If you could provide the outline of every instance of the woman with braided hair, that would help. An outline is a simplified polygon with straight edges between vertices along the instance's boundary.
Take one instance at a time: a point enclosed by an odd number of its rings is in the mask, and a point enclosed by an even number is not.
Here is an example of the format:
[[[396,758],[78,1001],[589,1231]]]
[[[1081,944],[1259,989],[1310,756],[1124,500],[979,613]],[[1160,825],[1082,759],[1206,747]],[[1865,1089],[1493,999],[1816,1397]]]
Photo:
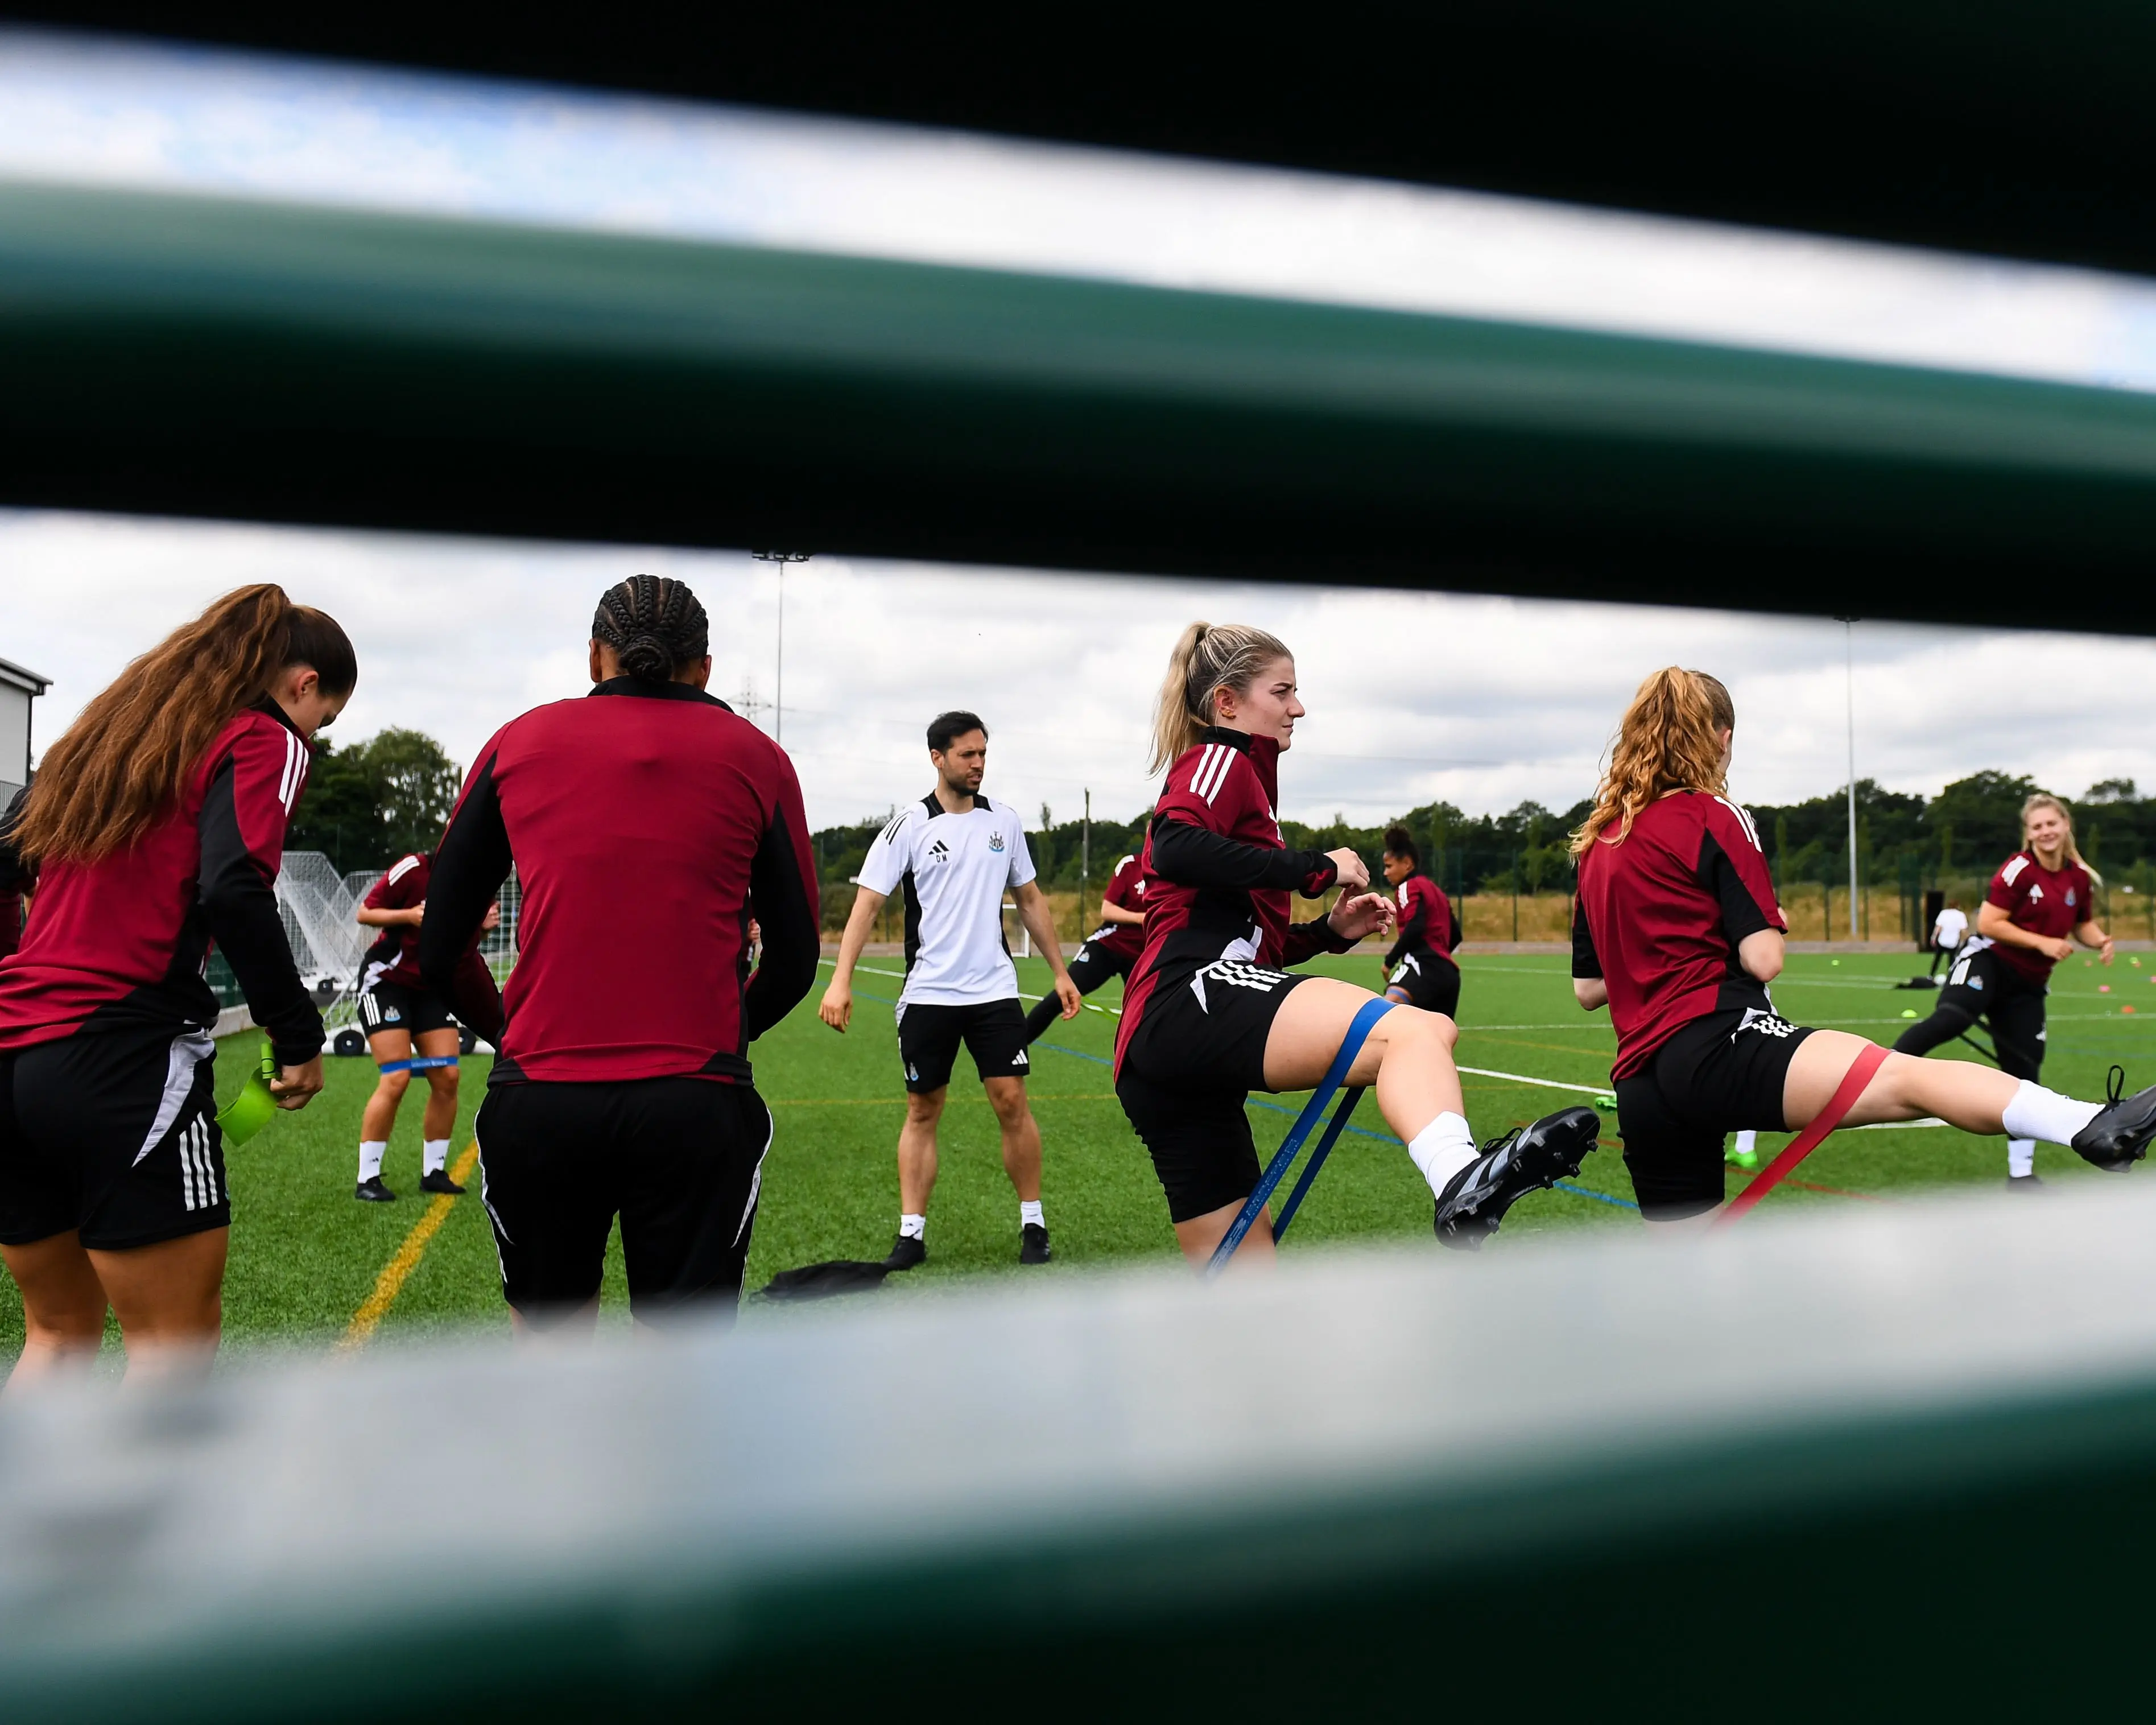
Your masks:
[[[1627,1166],[1644,1217],[1653,1224],[1676,1224],[1710,1216],[1724,1201],[1723,1140],[1732,1130],[1801,1131],[1829,1106],[1869,1044],[1853,1034],[1799,1026],[1779,1018],[1767,989],[1784,965],[1786,927],[1750,816],[1726,796],[1735,712],[1727,689],[1706,673],[1670,666],[1647,677],[1625,712],[1590,815],[1572,838],[1578,870],[1572,966],[1576,998],[1585,1010],[1609,1009],[1619,1044],[1613,1079]],[[1847,1127],[1937,1117],[1967,1132],[2056,1141],[2107,1171],[2126,1172],[2156,1134],[2156,1086],[2108,1104],[2076,1101],[2003,1071],[1889,1052],[1842,1119]]]
[[[771,740],[706,691],[711,668],[705,609],[683,583],[639,574],[600,597],[588,642],[591,696],[541,707],[508,723],[480,750],[436,852],[418,943],[421,980],[499,1050],[476,1124],[483,1196],[495,1233],[506,1298],[521,1329],[588,1329],[595,1316],[607,1238],[619,1214],[634,1317],[649,1325],[689,1309],[733,1309],[750,1244],[772,1119],[754,1089],[748,1044],[787,1014],[814,979],[819,950],[817,883],[798,784],[788,758]],[[465,961],[512,865],[521,879],[520,956],[503,998],[485,967]],[[762,936],[760,962],[750,970],[751,901]]]
[[[46,752],[40,773],[7,828],[0,878],[35,886],[36,909],[18,949],[0,960],[0,1255],[23,1293],[27,1338],[10,1389],[59,1369],[85,1369],[101,1344],[108,1307],[119,1319],[131,1372],[203,1358],[217,1346],[231,1209],[211,1082],[218,1004],[203,973],[213,941],[274,1049],[277,1105],[300,1108],[322,1087],[322,1022],[294,965],[274,891],[288,819],[306,783],[313,733],[342,710],[357,680],[353,649],[336,621],[265,583],[232,592],[129,665]]]

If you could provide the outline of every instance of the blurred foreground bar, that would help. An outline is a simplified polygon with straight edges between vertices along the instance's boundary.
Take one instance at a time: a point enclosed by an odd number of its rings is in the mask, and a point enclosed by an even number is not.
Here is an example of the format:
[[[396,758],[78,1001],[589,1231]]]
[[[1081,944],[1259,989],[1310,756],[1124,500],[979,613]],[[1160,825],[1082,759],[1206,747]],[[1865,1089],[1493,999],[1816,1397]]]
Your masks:
[[[0,193],[0,502],[610,541],[793,548],[1068,568],[1281,578],[1935,619],[2028,625],[2030,579],[2072,585],[2077,627],[2156,629],[2156,396],[1424,316],[595,234],[15,184]]]
[[[2156,10],[2118,0],[1977,6],[1963,0],[1833,0],[1745,8],[1686,0],[1530,0],[1433,5],[1347,0],[1288,25],[1214,0],[1106,0],[1060,22],[1046,47],[1034,13],[927,0],[903,7],[802,0],[783,6],[688,8],[634,0],[608,6],[602,29],[582,10],[409,5],[302,7],[264,0],[4,0],[11,17],[299,51],[1434,182],[2156,272],[2156,103],[2149,100]]]
[[[1204,1707],[1264,1717],[1604,1713],[1991,1716],[2023,1700],[2051,1717],[2145,1684],[2139,1599],[2156,1518],[2156,1194],[2139,1175],[2031,1205],[1989,1199],[1760,1222],[1689,1249],[1630,1236],[1498,1249],[1483,1260],[1337,1255],[1213,1291],[1157,1273],[891,1301],[677,1343],[550,1358],[475,1346],[242,1371],[186,1394],[82,1393],[0,1414],[0,1717],[49,1720],[526,1719],[1066,1712],[1186,1719]]]

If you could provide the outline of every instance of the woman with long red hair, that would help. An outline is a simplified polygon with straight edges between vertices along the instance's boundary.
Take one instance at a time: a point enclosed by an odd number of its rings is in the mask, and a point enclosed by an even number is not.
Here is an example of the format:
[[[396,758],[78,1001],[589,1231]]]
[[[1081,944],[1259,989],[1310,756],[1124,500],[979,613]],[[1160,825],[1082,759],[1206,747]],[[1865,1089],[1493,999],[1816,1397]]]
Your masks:
[[[1736,716],[1727,689],[1707,674],[1670,666],[1647,677],[1625,713],[1591,813],[1573,837],[1579,881],[1573,927],[1573,990],[1584,1009],[1609,1009],[1619,1043],[1613,1078],[1627,1167],[1647,1220],[1673,1224],[1712,1214],[1724,1199],[1723,1140],[1732,1130],[1801,1131],[1826,1108],[1868,1042],[1851,1033],[1797,1026],[1778,1015],[1768,988],[1784,966],[1786,927],[1750,816],[1726,795]],[[1848,1126],[1938,1117],[1972,1133],[2048,1138],[2108,1171],[2126,1172],[2156,1133],[2156,1086],[2107,1105],[2074,1100],[2006,1073],[1964,1062],[1933,1062],[1890,1052],[1842,1120]]]
[[[24,1298],[27,1340],[9,1388],[66,1367],[85,1367],[100,1346],[108,1307],[119,1319],[131,1369],[204,1358],[216,1348],[231,1209],[212,1088],[217,1001],[203,973],[212,943],[224,955],[274,1051],[277,1105],[300,1108],[321,1088],[322,1022],[293,963],[274,892],[288,820],[306,782],[312,733],[341,711],[357,680],[352,645],[336,621],[264,583],[234,591],[126,668],[51,747],[5,836],[6,871],[34,881],[35,904],[18,949],[0,960],[0,1254]]]

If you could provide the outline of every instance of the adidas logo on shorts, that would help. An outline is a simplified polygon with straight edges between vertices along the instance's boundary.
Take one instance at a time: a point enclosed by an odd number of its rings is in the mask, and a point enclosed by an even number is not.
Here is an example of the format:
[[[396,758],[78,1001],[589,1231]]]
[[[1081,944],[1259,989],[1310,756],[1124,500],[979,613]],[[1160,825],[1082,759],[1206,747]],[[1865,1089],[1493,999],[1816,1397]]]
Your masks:
[[[1748,1030],[1779,1039],[1789,1037],[1794,1034],[1797,1027],[1772,1013],[1748,1007],[1734,1035]]]
[[[1209,977],[1223,984],[1268,993],[1283,985],[1288,978],[1284,973],[1259,968],[1240,960],[1223,958],[1201,968],[1193,975],[1189,985],[1202,1010],[1209,1011],[1205,983]]]

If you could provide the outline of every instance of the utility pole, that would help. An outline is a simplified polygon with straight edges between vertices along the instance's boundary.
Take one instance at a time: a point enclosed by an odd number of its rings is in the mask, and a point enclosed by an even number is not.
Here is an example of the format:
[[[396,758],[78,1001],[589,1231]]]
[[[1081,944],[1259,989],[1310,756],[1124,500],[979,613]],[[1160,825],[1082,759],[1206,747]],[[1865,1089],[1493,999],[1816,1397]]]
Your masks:
[[[773,708],[774,718],[774,740],[783,745],[783,625],[786,569],[789,563],[804,563],[809,560],[810,553],[776,551],[760,551],[751,553],[757,561],[775,564],[778,578],[777,659]]]
[[[1082,928],[1087,915],[1086,908],[1090,894],[1090,788],[1084,790],[1084,809],[1081,825],[1081,886],[1080,905],[1080,922]]]
[[[1858,879],[1856,787],[1854,746],[1853,666],[1853,624],[1857,619],[1851,616],[1842,616],[1845,634],[1845,696],[1848,760],[1847,807],[1848,810],[1849,904],[1850,934],[1853,942],[1858,939]]]

